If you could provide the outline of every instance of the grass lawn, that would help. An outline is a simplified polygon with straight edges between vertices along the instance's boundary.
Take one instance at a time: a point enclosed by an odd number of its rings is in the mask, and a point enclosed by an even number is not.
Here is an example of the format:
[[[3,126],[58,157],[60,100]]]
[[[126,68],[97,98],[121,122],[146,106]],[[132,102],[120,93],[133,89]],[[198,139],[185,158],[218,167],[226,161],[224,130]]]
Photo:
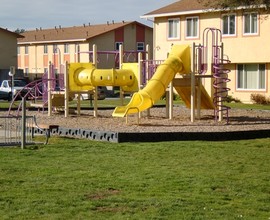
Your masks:
[[[114,108],[118,106],[122,105],[120,99],[121,98],[105,98],[107,99],[97,101],[98,105],[98,108]],[[86,108],[93,108],[94,102],[95,101],[87,100],[82,100],[81,103],[81,107]],[[8,101],[2,100],[0,103],[0,109],[8,109],[10,106],[10,102]],[[76,108],[77,108],[77,100],[74,100],[69,102],[69,107]],[[16,109],[20,104],[21,101],[15,101],[12,106],[12,108]],[[130,99],[131,98],[127,97],[123,99],[123,104],[126,105],[129,103]],[[154,105],[165,105],[165,100],[160,100]],[[183,102],[179,101],[174,102],[177,104],[183,104]],[[30,107],[30,102],[29,101],[26,105]]]
[[[251,104],[235,103],[224,103],[227,105],[231,107],[231,108],[248,109],[268,110],[270,110],[270,105]],[[115,98],[111,99],[112,98],[107,98],[103,100],[98,100],[98,108],[106,108],[110,107],[113,108],[121,105],[121,102],[119,98]],[[93,101],[89,100],[84,100],[82,101],[81,102],[81,107],[92,108],[93,108]],[[10,107],[10,102],[2,100],[0,103],[0,109],[6,109]],[[69,102],[69,107],[71,107],[76,108],[77,106],[77,100],[76,100]],[[173,102],[175,103],[173,104],[180,105],[185,105],[182,100],[179,100],[179,98]],[[165,105],[166,101],[164,100],[160,100],[155,103],[155,105]],[[124,99],[123,104],[126,105],[129,103],[130,99],[131,98],[127,97],[125,98]],[[20,103],[20,101],[16,101],[13,106],[15,109]]]
[[[10,148],[0,148],[0,219],[216,219],[270,219],[270,139],[262,139],[243,141],[215,142],[201,142],[197,141],[149,143],[128,143],[118,144],[52,137],[49,145],[38,145],[22,150],[18,147]]]

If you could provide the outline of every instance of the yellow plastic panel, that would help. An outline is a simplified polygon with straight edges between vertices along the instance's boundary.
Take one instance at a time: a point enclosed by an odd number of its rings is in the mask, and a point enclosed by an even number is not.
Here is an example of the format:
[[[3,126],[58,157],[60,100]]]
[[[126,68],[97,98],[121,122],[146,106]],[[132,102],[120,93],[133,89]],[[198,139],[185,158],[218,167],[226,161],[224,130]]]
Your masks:
[[[176,86],[173,88],[175,88],[177,92],[180,96],[183,101],[184,101],[186,106],[189,108],[191,108],[191,87],[184,87]],[[201,104],[200,108],[203,109],[214,109],[213,101],[212,100],[203,86],[200,87],[201,91]],[[197,97],[194,98],[197,99]],[[197,106],[194,107],[197,108]],[[198,90],[198,87],[197,88]]]
[[[138,64],[139,63],[123,63],[122,66],[122,70],[131,70],[133,74],[132,75],[130,74],[126,77],[132,78],[134,80],[132,85],[128,85],[127,87],[127,84],[123,86],[122,85],[122,90],[126,92],[135,92],[139,90],[138,75],[139,75]],[[121,78],[123,76],[120,76],[120,80]]]
[[[159,65],[155,73],[144,89],[134,94],[129,104],[125,106],[116,107],[113,113],[113,117],[124,117],[128,114],[133,114],[137,112],[143,111],[151,107],[152,107],[153,103],[160,99],[164,93],[169,84],[174,78],[176,73],[183,74],[190,74],[190,49],[189,45],[174,45],[168,58],[164,62],[163,64]]]
[[[92,63],[70,63],[69,66],[69,81],[70,91],[84,91],[93,90],[93,87],[100,86],[121,86],[126,91],[138,91],[138,63],[127,64],[123,65],[124,69],[95,69]]]
[[[70,91],[76,92],[77,91],[86,91],[93,90],[93,86],[90,84],[79,84],[78,81],[78,72],[79,72],[85,69],[94,69],[94,67],[92,63],[71,63],[68,65],[68,69],[69,87]]]

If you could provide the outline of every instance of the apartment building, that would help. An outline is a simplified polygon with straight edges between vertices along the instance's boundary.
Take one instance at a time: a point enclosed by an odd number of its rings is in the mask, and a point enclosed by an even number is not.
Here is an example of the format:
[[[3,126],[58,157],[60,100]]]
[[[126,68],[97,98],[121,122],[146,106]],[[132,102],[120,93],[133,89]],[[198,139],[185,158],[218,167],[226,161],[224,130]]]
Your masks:
[[[8,77],[8,73],[10,69],[11,66],[15,67],[16,70],[17,68],[17,38],[19,38],[24,37],[14,32],[12,32],[6,29],[0,28],[0,81],[7,78]]]
[[[92,62],[92,52],[94,43],[97,47],[97,51],[105,52],[98,55],[98,68],[112,68],[117,67],[117,58],[115,54],[110,52],[119,50],[119,45],[122,44],[125,51],[137,52],[140,51],[145,51],[146,45],[150,45],[152,48],[153,34],[153,28],[135,21],[128,22],[126,21],[121,22],[108,22],[105,24],[94,25],[90,24],[85,24],[81,26],[67,27],[56,26],[56,27],[49,29],[36,28],[35,30],[27,31],[22,34],[25,37],[18,40],[18,64],[19,68],[23,69],[25,74],[31,78],[39,77],[48,70],[49,62],[53,63],[56,72],[60,72],[60,65],[69,62]]]
[[[204,31],[207,28],[215,28],[220,29],[222,41],[224,45],[224,54],[230,59],[231,63],[228,67],[231,71],[229,74],[230,81],[227,85],[230,89],[228,94],[235,98],[237,98],[244,102],[251,102],[250,98],[251,94],[261,94],[269,97],[270,93],[269,89],[270,81],[268,76],[270,65],[270,46],[269,42],[270,34],[270,18],[268,13],[263,7],[259,8],[249,7],[250,8],[241,7],[233,11],[215,10],[206,7],[196,0],[181,0],[141,16],[141,18],[150,19],[154,21],[153,44],[153,49],[154,59],[165,59],[170,49],[172,44],[199,44],[203,43]]]

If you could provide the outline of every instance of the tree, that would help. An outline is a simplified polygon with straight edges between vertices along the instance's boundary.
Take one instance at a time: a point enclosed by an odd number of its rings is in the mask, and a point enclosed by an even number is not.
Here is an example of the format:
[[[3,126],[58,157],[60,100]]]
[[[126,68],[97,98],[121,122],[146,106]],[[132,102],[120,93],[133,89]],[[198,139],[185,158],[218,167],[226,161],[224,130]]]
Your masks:
[[[25,31],[26,30],[22,29],[17,28],[14,32],[18,34],[24,33]]]
[[[210,7],[214,9],[234,9],[238,7],[242,6],[250,8],[258,8],[264,5],[266,9],[270,10],[270,0],[221,0],[217,1],[207,0],[196,0],[199,2],[203,4],[208,7]]]

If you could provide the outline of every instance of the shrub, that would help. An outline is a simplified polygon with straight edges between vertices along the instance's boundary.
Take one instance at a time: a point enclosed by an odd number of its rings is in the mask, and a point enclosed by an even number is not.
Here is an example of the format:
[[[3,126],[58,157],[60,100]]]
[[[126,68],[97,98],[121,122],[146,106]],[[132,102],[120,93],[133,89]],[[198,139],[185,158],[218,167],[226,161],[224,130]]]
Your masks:
[[[255,104],[260,104],[264,105],[266,104],[270,104],[270,99],[261,94],[251,94],[250,99],[251,97],[252,102],[257,103]]]
[[[241,101],[237,98],[233,98],[233,97],[228,95],[225,100],[225,101],[229,103],[233,102],[237,103],[241,103]]]
[[[178,94],[174,93],[173,94],[173,99],[174,101],[178,101],[182,99],[181,98]],[[161,100],[165,100],[166,98],[166,94],[165,92],[161,98]]]

